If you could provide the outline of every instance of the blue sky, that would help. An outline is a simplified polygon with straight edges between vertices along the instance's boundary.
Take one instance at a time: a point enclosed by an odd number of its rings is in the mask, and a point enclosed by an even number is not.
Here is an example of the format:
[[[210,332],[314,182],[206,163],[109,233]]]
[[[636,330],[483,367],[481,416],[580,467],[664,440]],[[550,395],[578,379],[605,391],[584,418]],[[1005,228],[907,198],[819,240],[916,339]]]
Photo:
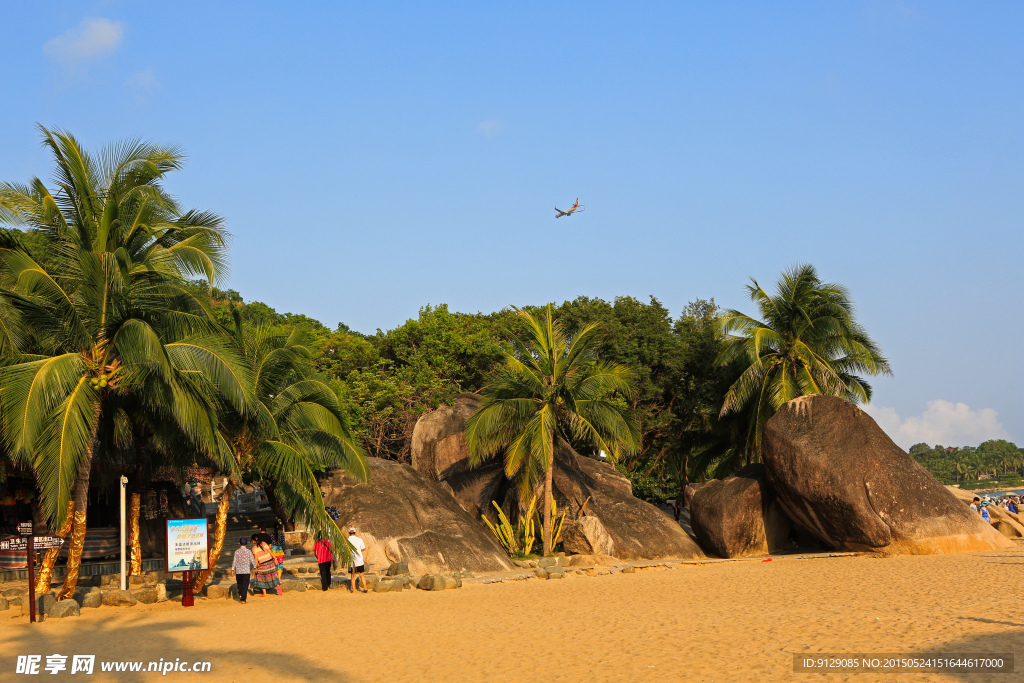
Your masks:
[[[34,124],[68,128],[93,148],[130,135],[180,145],[190,163],[170,184],[185,204],[223,213],[234,236],[230,285],[252,300],[367,332],[394,327],[430,303],[470,312],[577,297],[656,296],[675,313],[698,296],[753,313],[742,289],[750,276],[768,284],[793,263],[812,262],[824,278],[850,287],[862,321],[890,358],[896,376],[878,380],[871,412],[901,446],[921,441],[969,445],[1000,436],[1024,443],[1022,337],[1024,178],[1024,4],[1013,2],[839,2],[835,3],[407,3],[225,3],[59,2],[6,4],[0,62],[7,66],[0,120],[0,179],[22,181],[49,170]],[[588,211],[556,222],[552,206],[570,204],[578,195]]]

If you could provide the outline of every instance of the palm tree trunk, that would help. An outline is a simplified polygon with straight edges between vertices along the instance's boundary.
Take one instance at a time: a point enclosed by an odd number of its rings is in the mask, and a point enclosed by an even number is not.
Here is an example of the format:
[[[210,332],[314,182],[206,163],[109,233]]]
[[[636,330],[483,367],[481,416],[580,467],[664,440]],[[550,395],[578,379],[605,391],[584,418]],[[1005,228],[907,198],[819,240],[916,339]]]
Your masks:
[[[136,463],[134,475],[129,485],[130,495],[128,517],[127,521],[129,538],[129,558],[128,575],[142,575],[142,568],[140,526],[140,514],[144,464],[143,459],[145,446],[144,437],[137,436],[134,440],[136,459]]]
[[[35,592],[41,594],[49,591],[53,568],[60,554],[61,546],[47,550],[43,558],[37,578]],[[69,499],[68,504],[68,508],[64,522],[58,530],[56,535],[63,538],[70,532],[73,521],[74,501]]]
[[[227,517],[232,495],[236,487],[235,479],[230,477],[219,498],[215,524],[213,541],[209,551],[208,569],[204,570],[197,575],[193,583],[193,592],[199,592],[207,581],[219,559],[224,545],[226,534]]]
[[[57,596],[57,600],[67,599],[73,594],[77,585],[86,532],[86,518],[92,462],[95,450],[95,442],[101,408],[101,403],[97,400],[93,406],[93,418],[86,452],[78,471],[72,497],[74,503],[71,541],[69,550],[64,583]]]
[[[547,464],[545,473],[544,494],[544,513],[542,539],[542,552],[545,557],[551,554],[551,512],[552,490],[553,464],[553,439],[552,444],[551,456]]]
[[[74,506],[71,541],[69,550],[64,583],[57,596],[57,600],[63,600],[72,596],[77,585],[86,532],[86,516],[93,449],[92,443],[90,443],[89,451],[80,466],[75,485],[73,498]]]
[[[130,498],[128,517],[129,549],[129,561],[128,574],[133,575],[142,575],[141,541],[140,536],[140,521],[141,493],[138,491],[132,491]]]

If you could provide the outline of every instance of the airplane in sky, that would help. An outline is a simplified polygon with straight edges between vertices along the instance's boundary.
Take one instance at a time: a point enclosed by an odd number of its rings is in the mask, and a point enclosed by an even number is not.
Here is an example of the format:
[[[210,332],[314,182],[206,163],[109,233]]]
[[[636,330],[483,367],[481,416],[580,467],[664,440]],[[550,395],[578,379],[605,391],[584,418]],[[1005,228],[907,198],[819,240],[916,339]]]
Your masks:
[[[585,210],[585,206],[580,206],[578,197],[574,205],[569,208],[565,210],[558,209],[557,206],[555,207],[556,215],[556,219],[565,216],[570,216],[576,212],[581,212]]]

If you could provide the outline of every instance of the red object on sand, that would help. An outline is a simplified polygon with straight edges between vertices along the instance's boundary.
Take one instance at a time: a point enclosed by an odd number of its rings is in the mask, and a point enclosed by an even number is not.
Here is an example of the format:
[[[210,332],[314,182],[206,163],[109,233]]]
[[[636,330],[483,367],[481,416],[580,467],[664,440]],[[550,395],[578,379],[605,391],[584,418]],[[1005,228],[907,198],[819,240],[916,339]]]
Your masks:
[[[772,558],[766,558],[768,559],[764,559],[763,562],[768,562],[772,561]]]

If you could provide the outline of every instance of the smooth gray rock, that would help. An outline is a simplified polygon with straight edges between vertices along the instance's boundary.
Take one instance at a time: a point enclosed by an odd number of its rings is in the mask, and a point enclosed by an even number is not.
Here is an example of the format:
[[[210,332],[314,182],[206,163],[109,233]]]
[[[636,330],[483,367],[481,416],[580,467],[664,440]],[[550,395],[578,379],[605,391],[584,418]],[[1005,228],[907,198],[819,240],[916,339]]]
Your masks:
[[[544,568],[535,568],[534,573],[538,578],[545,579],[548,577],[549,572]]]
[[[62,618],[76,616],[80,616],[80,608],[79,603],[72,599],[69,599],[58,602],[50,609],[48,613],[51,618]]]
[[[158,601],[158,594],[154,587],[144,588],[133,591],[133,594],[138,602],[145,604],[152,604]]]
[[[775,500],[775,495],[767,480],[763,463],[755,463],[742,468],[733,475],[721,480],[712,480],[700,487],[690,502],[690,523],[697,540],[706,551],[724,558],[732,558],[768,554],[784,550],[793,525]]]
[[[555,579],[564,579],[565,575],[564,571],[548,571],[547,580]]]
[[[51,593],[46,593],[36,597],[37,613],[42,614],[48,614],[53,607],[57,602],[56,598]]]
[[[4,597],[0,597],[0,611],[7,611],[10,607],[8,600]]]
[[[410,575],[409,566],[407,562],[397,562],[390,565],[387,571],[387,575],[389,576]]]
[[[542,557],[537,562],[537,566],[544,568],[550,567],[558,565],[558,558],[554,557]]]
[[[101,593],[101,601],[104,606],[130,606],[135,605],[138,601],[131,591],[125,590],[114,590]]]
[[[631,565],[627,565],[621,568],[621,573],[634,573],[636,572],[636,568]]]
[[[3,593],[3,597],[9,599],[16,598],[20,598],[28,595],[28,590],[21,588],[12,588],[6,589]]]
[[[83,595],[81,603],[80,602],[82,608],[99,608],[102,604],[102,592],[90,592]]]
[[[305,592],[307,589],[307,585],[306,581],[298,580],[288,580],[281,583],[283,592]]]
[[[447,584],[446,583],[445,577],[437,574],[427,574],[422,577],[418,585],[420,589],[432,591],[440,591],[445,589]]]
[[[209,599],[222,599],[228,597],[228,587],[216,584],[211,584],[206,587],[206,597]]]

